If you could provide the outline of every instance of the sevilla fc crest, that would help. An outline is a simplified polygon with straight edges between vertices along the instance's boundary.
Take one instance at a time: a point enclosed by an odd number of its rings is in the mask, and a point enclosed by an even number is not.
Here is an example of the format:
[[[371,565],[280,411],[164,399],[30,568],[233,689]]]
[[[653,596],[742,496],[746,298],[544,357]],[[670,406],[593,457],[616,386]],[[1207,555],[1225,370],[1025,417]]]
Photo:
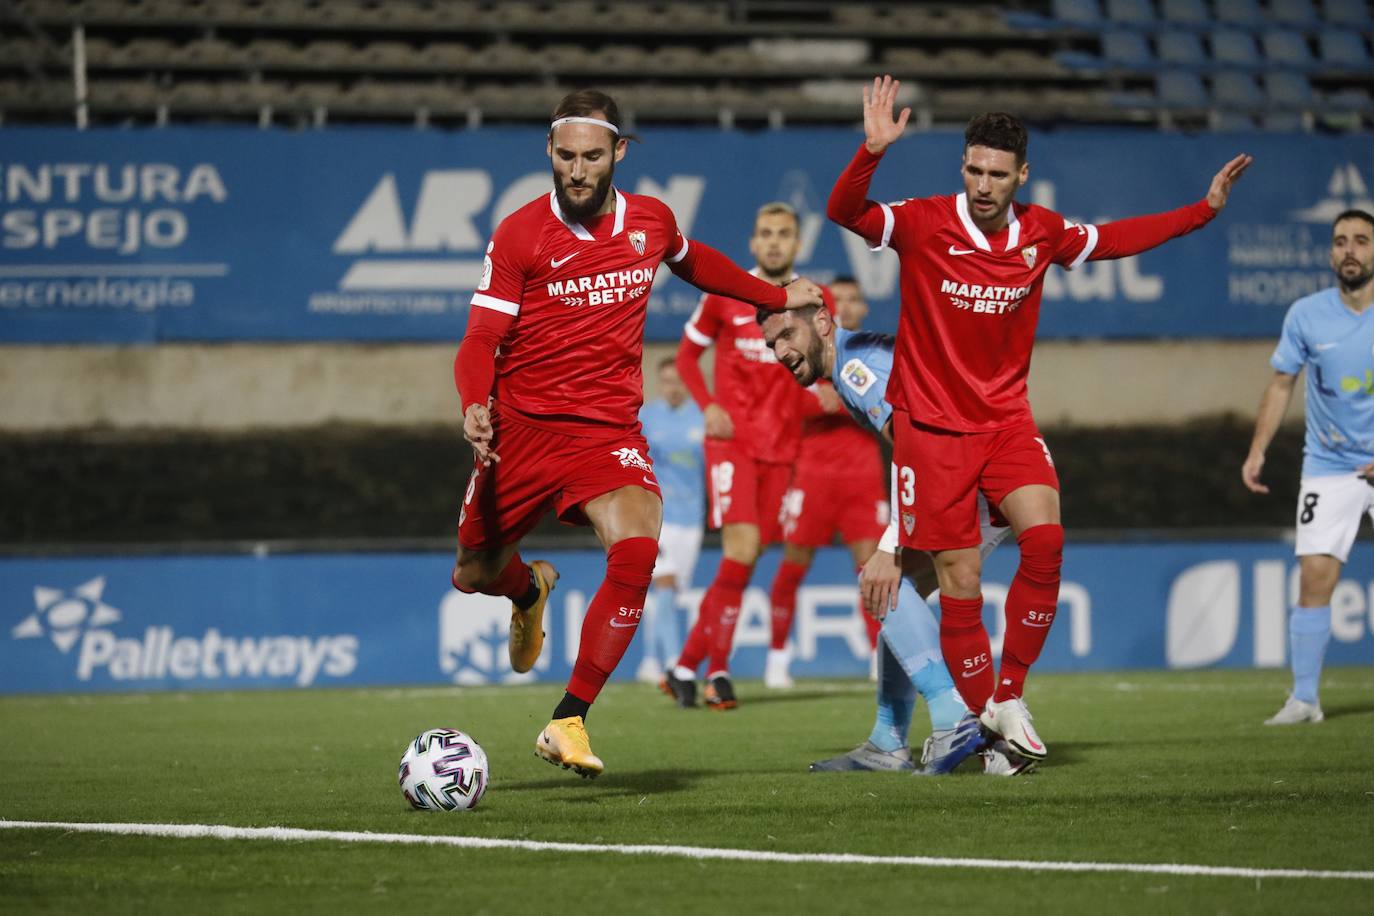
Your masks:
[[[901,516],[902,524],[905,531],[908,536],[912,535],[914,528],[915,519],[913,513],[902,511]]]
[[[636,253],[640,255],[644,254],[646,246],[646,231],[637,229],[628,231],[628,238]]]
[[[1033,269],[1035,265],[1037,256],[1037,246],[1032,245],[1021,249],[1021,254],[1027,267]]]

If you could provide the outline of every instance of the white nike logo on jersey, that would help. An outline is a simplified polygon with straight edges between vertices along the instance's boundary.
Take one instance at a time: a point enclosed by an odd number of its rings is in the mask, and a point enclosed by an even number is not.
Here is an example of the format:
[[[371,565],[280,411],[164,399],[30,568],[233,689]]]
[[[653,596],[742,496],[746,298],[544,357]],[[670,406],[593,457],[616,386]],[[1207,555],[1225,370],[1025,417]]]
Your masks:
[[[630,628],[639,626],[638,621],[632,623],[621,623],[614,619],[609,621],[610,626],[614,628]]]
[[[550,263],[551,267],[555,269],[563,265],[576,256],[579,252],[573,252],[573,253],[560,260],[561,259],[551,259]]]
[[[741,326],[752,323],[755,323],[756,319],[752,316],[737,316],[732,319],[732,323],[737,326]]]
[[[966,678],[971,677],[976,675],[987,669],[990,665],[990,662],[972,671],[961,673],[961,677]]]
[[[1315,344],[1315,350],[1320,351],[1328,350],[1339,345],[1339,342]]]
[[[975,253],[976,249],[960,249],[953,245],[948,248],[948,253],[955,256],[964,255]]]

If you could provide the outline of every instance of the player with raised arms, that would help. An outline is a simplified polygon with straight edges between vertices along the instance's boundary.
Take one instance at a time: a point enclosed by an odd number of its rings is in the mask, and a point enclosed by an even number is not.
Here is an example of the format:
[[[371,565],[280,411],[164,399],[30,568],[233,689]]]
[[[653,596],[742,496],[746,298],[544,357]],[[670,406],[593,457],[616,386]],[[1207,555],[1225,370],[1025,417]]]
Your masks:
[[[925,600],[937,587],[931,558],[927,552],[900,549],[895,515],[860,572],[861,602],[882,622],[877,649],[878,681],[876,718],[869,738],[851,752],[810,765],[813,772],[863,770],[916,770],[907,741],[917,692],[925,699],[932,729],[923,746],[920,774],[948,774],[977,751],[984,750],[985,772],[1004,776],[1028,772],[1034,764],[999,741],[987,747],[977,715],[962,701],[941,655],[938,624]],[[840,326],[825,308],[809,307],[782,313],[758,312],[758,319],[769,347],[802,387],[828,379],[851,418],[891,444],[892,407],[887,400],[895,340],[891,335],[866,331],[852,332]],[[994,525],[980,497],[981,554],[985,556],[1009,534],[1005,525]],[[892,488],[898,485],[894,470]]]
[[[534,742],[538,756],[590,778],[600,774],[604,763],[592,752],[584,721],[589,709],[637,630],[656,557],[662,510],[660,493],[637,417],[642,401],[642,344],[649,294],[658,265],[666,261],[676,275],[702,289],[774,308],[821,302],[819,287],[802,279],[781,288],[752,276],[709,247],[682,237],[670,208],[655,198],[623,192],[613,186],[615,166],[624,158],[628,143],[614,99],[598,90],[580,90],[565,97],[554,111],[545,146],[552,164],[553,188],[500,221],[487,248],[483,276],[472,300],[468,327],[455,361],[455,378],[463,409],[463,431],[476,456],[461,510],[453,585],[461,591],[508,597],[513,601],[509,649],[511,668],[522,673],[534,667],[543,645],[542,616],[558,572],[546,561],[523,562],[518,543],[551,508],[564,523],[591,525],[607,552],[606,577],[587,608],[573,671],[563,698]]]
[[[1231,189],[1251,162],[1249,155],[1237,155],[1213,177],[1205,198],[1178,209],[1099,225],[1075,225],[1049,209],[1013,202],[1029,175],[1026,127],[1012,115],[994,112],[972,118],[965,132],[961,193],[885,204],[866,199],[869,183],[887,148],[904,134],[911,109],[894,116],[899,82],[884,75],[863,91],[864,141],[834,186],[828,204],[829,218],[880,248],[893,248],[900,257],[900,314],[889,399],[892,405],[902,547],[932,552],[941,593],[941,642],[944,658],[970,708],[981,711],[982,723],[1027,758],[1042,759],[1048,754],[1022,698],[1027,671],[1040,654],[1057,611],[1063,548],[1058,479],[1049,449],[1032,416],[1026,386],[1045,272],[1053,263],[1070,270],[1086,261],[1133,256],[1206,225],[1225,205]],[[982,621],[981,560],[977,499],[980,492],[1013,527],[1021,557],[1005,603],[1006,630],[1000,669],[994,676],[989,638]]]

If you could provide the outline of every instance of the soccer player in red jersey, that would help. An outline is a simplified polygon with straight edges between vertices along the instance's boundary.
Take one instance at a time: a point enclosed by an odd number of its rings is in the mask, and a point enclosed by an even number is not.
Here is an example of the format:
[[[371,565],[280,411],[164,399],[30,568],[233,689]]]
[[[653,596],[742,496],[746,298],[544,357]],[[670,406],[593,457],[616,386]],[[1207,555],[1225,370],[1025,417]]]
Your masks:
[[[794,686],[789,671],[791,658],[787,643],[793,620],[798,589],[813,562],[816,548],[829,545],[838,533],[849,549],[857,570],[861,570],[875,551],[889,520],[887,474],[872,435],[857,424],[841,406],[828,379],[820,379],[813,389],[818,397],[804,414],[801,449],[791,485],[782,502],[783,556],[770,590],[771,638],[764,674],[764,686],[780,690]],[[829,286],[839,324],[847,330],[857,331],[869,309],[852,277],[837,277]],[[880,622],[860,607],[855,608],[867,628],[870,646],[875,648]]]
[[[694,705],[696,668],[707,660],[705,700],[709,708],[724,710],[738,705],[727,667],[743,594],[762,549],[779,539],[781,505],[799,448],[803,397],[807,397],[768,348],[755,318],[757,310],[735,296],[707,295],[686,324],[676,359],[680,377],[704,413],[709,526],[722,531],[723,558],[713,581],[703,597],[697,620],[665,682],[681,706]],[[790,281],[800,244],[799,221],[790,205],[770,202],[758,210],[749,248],[758,262],[753,274],[775,284]],[[716,346],[714,393],[707,385],[698,360],[710,346]]]
[[[1052,263],[1071,270],[1085,261],[1136,255],[1206,225],[1224,207],[1232,187],[1252,161],[1248,154],[1235,157],[1213,177],[1205,198],[1176,210],[1097,225],[1077,225],[1042,207],[1013,202],[1028,177],[1025,128],[1016,117],[998,112],[975,117],[964,132],[963,193],[882,204],[865,199],[870,180],[887,147],[903,135],[911,110],[893,116],[899,83],[886,75],[864,89],[864,142],[837,181],[827,206],[830,219],[864,237],[874,248],[891,247],[900,257],[901,310],[888,401],[894,406],[894,463],[897,467],[902,546],[932,552],[941,591],[941,640],[943,656],[970,709],[982,710],[982,723],[1029,759],[1043,759],[1047,754],[1021,698],[1027,670],[1038,657],[1056,613],[1063,548],[1058,481],[1051,455],[1031,416],[1026,385],[1045,272]],[[1000,671],[994,677],[988,636],[982,622],[980,535],[975,502],[980,491],[1012,526],[1022,557],[1005,602],[1006,630]]]
[[[462,591],[504,596],[513,600],[509,653],[514,671],[529,671],[543,645],[542,614],[557,573],[547,561],[522,562],[517,544],[550,508],[566,523],[592,526],[607,551],[607,576],[587,609],[575,664],[563,699],[535,743],[542,758],[591,778],[602,772],[603,762],[592,753],[583,720],[637,630],[656,557],[663,506],[637,417],[642,401],[642,339],[650,288],[660,261],[694,286],[773,308],[820,301],[820,288],[802,279],[783,289],[752,276],[712,249],[682,237],[670,208],[655,198],[621,192],[612,185],[615,167],[628,148],[615,102],[604,93],[583,89],[564,98],[555,110],[547,141],[555,188],[502,220],[487,247],[483,276],[473,299],[468,328],[454,363],[464,416],[464,433],[477,458],[461,510],[453,585]]]

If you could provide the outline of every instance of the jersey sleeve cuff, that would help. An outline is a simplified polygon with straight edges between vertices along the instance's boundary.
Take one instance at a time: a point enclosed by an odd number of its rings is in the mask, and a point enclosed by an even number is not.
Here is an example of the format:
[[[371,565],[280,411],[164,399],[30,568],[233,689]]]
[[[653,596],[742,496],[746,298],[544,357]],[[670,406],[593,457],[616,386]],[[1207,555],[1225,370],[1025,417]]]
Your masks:
[[[470,305],[491,309],[508,315],[515,316],[519,314],[520,308],[519,304],[480,293],[474,293]]]
[[[1086,224],[1083,228],[1086,230],[1087,240],[1083,248],[1075,258],[1066,268],[1070,270],[1074,269],[1087,260],[1095,249],[1098,242],[1098,230],[1096,226],[1092,224]]]
[[[684,333],[686,337],[694,343],[703,348],[709,347],[714,343],[712,339],[701,332],[689,321],[684,327]]]
[[[689,241],[684,236],[681,248],[674,254],[665,259],[670,263],[679,263],[685,258],[689,250]]]

